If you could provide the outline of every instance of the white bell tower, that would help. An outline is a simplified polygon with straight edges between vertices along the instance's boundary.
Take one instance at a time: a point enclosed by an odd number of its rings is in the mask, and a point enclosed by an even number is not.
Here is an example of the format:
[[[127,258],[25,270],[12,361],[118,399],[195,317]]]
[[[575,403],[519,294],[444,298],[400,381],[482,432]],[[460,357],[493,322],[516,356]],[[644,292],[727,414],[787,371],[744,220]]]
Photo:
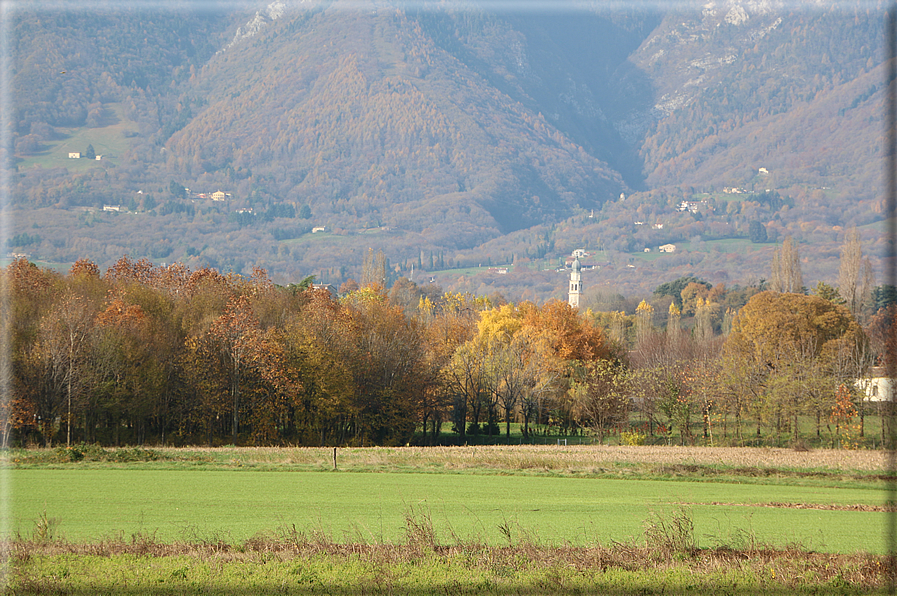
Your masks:
[[[577,257],[572,263],[569,287],[568,300],[568,304],[573,308],[579,308],[580,304],[580,298],[582,293],[581,270],[581,263]]]

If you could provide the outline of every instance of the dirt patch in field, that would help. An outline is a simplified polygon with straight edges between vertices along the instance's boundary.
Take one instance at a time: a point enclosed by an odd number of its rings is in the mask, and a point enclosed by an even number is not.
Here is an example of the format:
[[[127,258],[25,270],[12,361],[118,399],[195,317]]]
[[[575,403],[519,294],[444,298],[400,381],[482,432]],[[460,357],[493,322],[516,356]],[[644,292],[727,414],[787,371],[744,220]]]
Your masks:
[[[757,475],[768,475],[768,470],[781,468],[850,470],[867,471],[885,471],[887,467],[887,454],[880,451],[856,450],[822,450],[800,451],[783,448],[748,448],[726,447],[628,446],[612,447],[594,447],[594,456],[605,461],[625,461],[645,463],[692,465],[720,465],[730,467]]]
[[[683,505],[704,505],[742,507],[753,507],[795,509],[837,511],[883,512],[893,512],[897,511],[897,506],[891,505],[841,504],[797,503],[774,502],[760,503],[746,503],[724,502],[715,501],[708,503],[680,503]]]

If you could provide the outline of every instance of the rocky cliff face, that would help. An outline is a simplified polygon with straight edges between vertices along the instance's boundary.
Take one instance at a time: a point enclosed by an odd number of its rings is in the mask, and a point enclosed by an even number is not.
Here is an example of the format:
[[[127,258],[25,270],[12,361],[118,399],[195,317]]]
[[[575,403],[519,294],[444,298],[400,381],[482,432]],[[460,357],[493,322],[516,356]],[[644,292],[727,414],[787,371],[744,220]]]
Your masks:
[[[648,183],[652,186],[667,184],[743,183],[731,168],[713,157],[729,151],[728,163],[751,162],[761,157],[782,164],[795,149],[791,138],[782,136],[782,123],[801,113],[806,127],[809,113],[818,114],[808,133],[815,135],[828,128],[829,111],[820,106],[861,92],[853,90],[854,82],[881,65],[882,28],[879,14],[856,7],[807,6],[801,9],[775,2],[711,2],[696,10],[668,14],[631,56],[632,64],[652,82],[653,101],[635,107],[614,124],[632,142],[639,144]],[[779,137],[764,149],[742,134],[749,129],[768,138]],[[794,170],[787,177],[791,182],[820,183],[820,179],[804,178]],[[853,148],[837,158],[852,162]],[[878,104],[874,100],[866,106],[871,118]]]

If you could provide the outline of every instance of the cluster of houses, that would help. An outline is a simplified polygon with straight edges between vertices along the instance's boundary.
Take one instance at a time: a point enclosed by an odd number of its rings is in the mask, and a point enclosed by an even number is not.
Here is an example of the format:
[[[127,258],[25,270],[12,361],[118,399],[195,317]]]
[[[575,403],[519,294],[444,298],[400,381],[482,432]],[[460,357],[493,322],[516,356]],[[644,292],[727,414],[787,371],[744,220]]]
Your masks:
[[[69,152],[68,154],[68,158],[71,159],[81,159],[83,155],[79,152]],[[101,161],[103,157],[102,155],[96,155],[94,159],[97,161]]]
[[[672,253],[676,252],[676,248],[677,248],[675,244],[666,244],[658,247],[658,251],[662,253]],[[645,253],[650,253],[651,249],[647,247],[644,250]]]
[[[188,198],[192,199],[207,200],[211,199],[213,201],[222,202],[232,198],[232,194],[224,192],[220,190],[212,193],[198,192],[195,193],[190,191],[190,189],[185,189],[188,194]]]
[[[696,213],[702,210],[705,210],[709,208],[709,202],[701,200],[703,201],[683,201],[677,206],[677,211],[682,212],[687,212]]]

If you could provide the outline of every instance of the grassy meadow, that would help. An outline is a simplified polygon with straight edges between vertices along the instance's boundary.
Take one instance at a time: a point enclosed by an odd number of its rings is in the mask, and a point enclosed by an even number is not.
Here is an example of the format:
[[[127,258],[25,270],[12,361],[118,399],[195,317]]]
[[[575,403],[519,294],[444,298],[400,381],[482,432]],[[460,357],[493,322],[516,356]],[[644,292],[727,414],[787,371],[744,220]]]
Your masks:
[[[157,448],[49,450],[12,450],[5,473],[11,492],[9,535],[12,545],[12,593],[184,593],[227,594],[273,590],[283,593],[357,593],[361,585],[373,593],[644,593],[661,584],[667,593],[712,592],[722,587],[729,593],[870,593],[884,588],[882,566],[889,515],[885,454],[872,451],[686,447],[545,445],[336,449],[321,448]]]
[[[137,124],[127,119],[124,113],[124,107],[118,103],[111,103],[104,106],[108,116],[102,126],[94,127],[58,127],[59,139],[46,142],[43,150],[33,155],[16,160],[20,170],[36,167],[49,168],[64,167],[73,172],[80,172],[92,167],[103,166],[105,162],[114,164],[127,150],[130,144],[128,136],[137,130]],[[102,161],[84,159],[68,159],[68,152],[84,153],[88,145],[93,145],[96,155],[102,155]]]

